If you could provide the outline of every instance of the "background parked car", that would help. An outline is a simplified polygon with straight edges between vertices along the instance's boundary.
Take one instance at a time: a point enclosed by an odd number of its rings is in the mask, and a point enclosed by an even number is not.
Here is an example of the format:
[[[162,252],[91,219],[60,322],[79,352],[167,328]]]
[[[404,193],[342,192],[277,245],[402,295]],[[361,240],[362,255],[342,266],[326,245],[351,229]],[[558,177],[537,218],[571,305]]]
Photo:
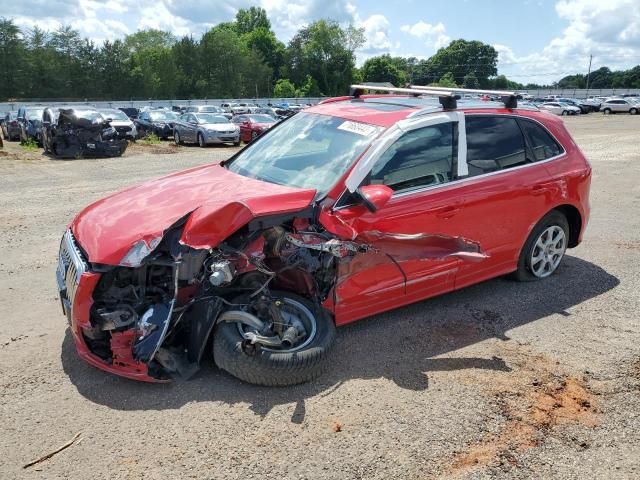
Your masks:
[[[274,120],[279,121],[287,117],[280,115],[278,115],[275,110],[271,107],[266,107],[262,106],[262,107],[257,108],[254,113],[257,114],[263,114],[271,116]]]
[[[200,147],[204,147],[209,144],[232,143],[237,147],[240,142],[239,133],[239,128],[228,120],[222,113],[207,113],[187,112],[175,123],[174,132],[174,140],[177,145],[185,142],[192,143],[198,143]]]
[[[153,133],[164,140],[173,135],[175,123],[178,119],[178,115],[171,111],[154,109],[155,110],[141,111],[138,117],[134,122],[140,139]]]
[[[42,117],[42,136],[45,152],[49,152],[59,158],[77,158],[87,156],[104,156],[113,157],[122,155],[128,146],[128,141],[120,137],[114,127],[95,108],[85,106],[79,107],[74,106],[70,107],[49,107],[44,109]]]
[[[122,107],[118,109],[125,113],[129,119],[133,121],[137,118],[139,114],[139,110],[138,108],[130,107]]]
[[[240,130],[240,139],[248,143],[249,142],[256,139],[262,133],[270,128],[277,123],[273,117],[263,114],[250,114],[248,115],[240,115],[233,118],[233,122],[239,126]]]
[[[538,106],[541,110],[545,110],[551,113],[558,115],[574,115],[580,113],[580,109],[571,105],[559,102],[546,102]]]
[[[229,120],[232,118],[233,114],[220,107],[212,105],[194,105],[190,106],[186,109],[186,113],[205,113],[220,114],[225,116]]]
[[[20,141],[25,142],[31,139],[36,141],[41,146],[41,132],[42,116],[44,109],[42,106],[32,107],[23,106],[19,108],[17,115],[17,120],[20,130]]]
[[[558,101],[562,103],[571,105],[580,109],[581,114],[585,114],[589,113],[594,110],[593,109],[591,105],[582,102],[576,99],[570,98],[560,98]]]
[[[6,113],[1,123],[2,133],[3,138],[10,141],[13,140],[19,140],[20,136],[20,128],[19,124],[17,120],[17,111],[12,111]]]
[[[251,103],[243,102],[239,102],[241,103],[237,103],[233,108],[232,106],[232,111],[234,115],[254,113],[258,108],[257,105]]]
[[[636,114],[640,111],[640,107],[634,102],[629,98],[624,99],[620,98],[613,98],[607,100],[602,103],[600,109],[604,114],[619,113],[625,113]]]
[[[135,140],[137,137],[137,130],[135,125],[124,112],[118,109],[109,108],[101,108],[97,110],[103,117],[109,121],[111,125],[115,128],[119,136],[131,140]]]

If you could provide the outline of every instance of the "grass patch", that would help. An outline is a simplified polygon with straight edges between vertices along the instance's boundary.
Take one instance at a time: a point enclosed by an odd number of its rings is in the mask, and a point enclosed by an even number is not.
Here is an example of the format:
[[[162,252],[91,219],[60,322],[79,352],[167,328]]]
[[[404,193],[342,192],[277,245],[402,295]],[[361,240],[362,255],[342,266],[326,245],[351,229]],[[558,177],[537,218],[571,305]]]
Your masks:
[[[38,148],[38,144],[33,138],[29,137],[24,141],[20,143],[23,150],[28,151],[36,151]]]
[[[154,133],[150,133],[152,134],[147,135],[142,141],[144,144],[149,145],[156,145],[161,144],[161,139]]]

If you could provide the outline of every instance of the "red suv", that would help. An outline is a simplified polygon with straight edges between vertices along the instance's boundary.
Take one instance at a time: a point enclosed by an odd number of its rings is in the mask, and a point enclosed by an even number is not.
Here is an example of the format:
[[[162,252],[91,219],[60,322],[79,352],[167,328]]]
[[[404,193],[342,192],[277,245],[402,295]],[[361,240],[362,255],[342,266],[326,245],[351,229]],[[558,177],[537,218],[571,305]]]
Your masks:
[[[505,104],[474,101],[456,103],[456,91],[394,89],[387,95],[365,95],[356,87],[352,96],[332,99],[281,122],[224,163],[194,168],[118,192],[86,208],[73,221],[62,239],[57,274],[61,300],[80,356],[96,367],[133,379],[155,382],[193,374],[209,348],[218,367],[247,382],[266,385],[290,385],[316,378],[325,369],[337,326],[508,273],[521,281],[540,280],[556,272],[566,250],[579,244],[588,219],[591,168],[559,118],[531,107],[518,108],[512,95],[505,97]]]

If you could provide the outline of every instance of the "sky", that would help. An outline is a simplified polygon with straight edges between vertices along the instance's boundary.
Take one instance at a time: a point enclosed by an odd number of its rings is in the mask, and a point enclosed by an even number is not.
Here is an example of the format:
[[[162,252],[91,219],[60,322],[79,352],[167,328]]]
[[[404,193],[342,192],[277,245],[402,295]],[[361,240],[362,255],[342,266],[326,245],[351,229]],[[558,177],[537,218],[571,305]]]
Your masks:
[[[172,31],[177,37],[187,34],[198,36],[219,22],[232,20],[237,10],[255,5],[266,9],[277,37],[286,44],[300,27],[320,18],[332,18],[346,25],[350,23],[365,29],[367,43],[356,52],[358,66],[371,56],[385,54],[427,58],[454,39],[478,40],[493,45],[499,53],[499,73],[521,83],[550,83],[568,74],[586,73],[590,55],[594,57],[592,69],[608,66],[613,69],[624,69],[640,64],[640,0],[209,0],[3,0],[2,16],[13,18],[20,27],[37,27],[52,30],[63,24],[71,26],[98,43],[122,37],[139,29],[156,28]]]

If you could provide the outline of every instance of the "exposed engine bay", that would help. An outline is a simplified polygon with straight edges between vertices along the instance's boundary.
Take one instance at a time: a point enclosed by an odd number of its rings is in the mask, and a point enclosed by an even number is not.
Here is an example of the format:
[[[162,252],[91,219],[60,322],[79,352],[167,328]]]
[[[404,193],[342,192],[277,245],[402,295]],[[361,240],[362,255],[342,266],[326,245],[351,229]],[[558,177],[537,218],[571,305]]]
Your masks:
[[[361,237],[372,241],[344,240],[311,222],[310,218],[292,216],[284,220],[251,222],[213,249],[195,249],[180,242],[184,219],[166,231],[159,243],[143,248],[145,256],[136,267],[93,265],[93,270],[102,274],[94,292],[90,315],[91,329],[82,328],[85,342],[92,353],[112,365],[143,372],[156,379],[165,380],[176,374],[187,378],[194,374],[213,336],[235,335],[239,342],[229,344],[233,350],[236,344],[244,357],[254,357],[262,353],[294,353],[327,334],[321,316],[330,318],[322,305],[339,283],[339,263],[376,251],[375,241],[393,245],[394,241],[414,246],[405,249],[407,255],[434,258],[451,254],[481,255],[477,244],[436,236],[390,235],[371,232]],[[397,248],[396,257],[402,261],[403,250]]]

